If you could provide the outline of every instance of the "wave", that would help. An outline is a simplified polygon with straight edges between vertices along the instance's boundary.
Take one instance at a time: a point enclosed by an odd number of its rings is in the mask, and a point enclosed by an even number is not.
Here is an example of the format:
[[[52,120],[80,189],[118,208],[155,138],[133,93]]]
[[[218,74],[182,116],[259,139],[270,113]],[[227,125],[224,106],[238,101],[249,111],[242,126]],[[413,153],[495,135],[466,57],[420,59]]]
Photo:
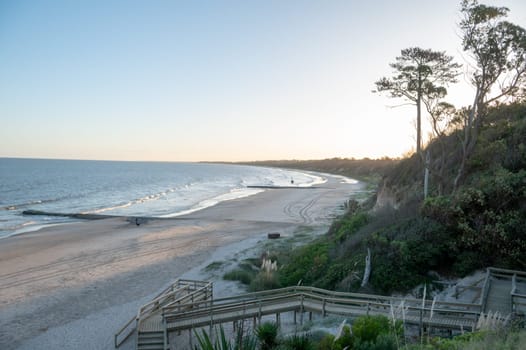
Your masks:
[[[298,187],[311,187],[322,184],[326,183],[328,181],[327,178],[320,176],[308,173],[300,173],[303,175],[313,180],[311,182],[299,184]]]
[[[55,200],[33,200],[35,201],[25,202],[27,203],[14,204],[2,206],[1,205],[0,210],[12,211],[15,210],[37,204],[42,204],[42,203],[54,201]]]
[[[168,189],[164,191],[152,194],[147,195],[143,197],[135,199],[125,203],[93,210],[82,212],[82,214],[94,214],[101,213],[118,209],[126,208],[131,206],[161,199],[166,197],[168,193],[176,192],[177,189],[173,188],[174,189]]]
[[[5,229],[5,233],[3,228],[0,232],[0,239],[6,238],[17,235],[25,233],[37,231],[43,228],[67,224],[69,222],[65,219],[59,222],[45,223],[34,221],[30,221],[15,227]]]
[[[191,208],[180,211],[173,213],[160,216],[167,218],[180,216],[189,214],[211,207],[216,205],[222,202],[237,199],[248,197],[259,193],[264,192],[264,189],[244,188],[237,188],[230,190],[230,192],[208,199],[202,201],[195,205]]]
[[[341,175],[331,175],[335,178],[336,178],[340,179],[340,183],[349,184],[356,184],[360,181]]]

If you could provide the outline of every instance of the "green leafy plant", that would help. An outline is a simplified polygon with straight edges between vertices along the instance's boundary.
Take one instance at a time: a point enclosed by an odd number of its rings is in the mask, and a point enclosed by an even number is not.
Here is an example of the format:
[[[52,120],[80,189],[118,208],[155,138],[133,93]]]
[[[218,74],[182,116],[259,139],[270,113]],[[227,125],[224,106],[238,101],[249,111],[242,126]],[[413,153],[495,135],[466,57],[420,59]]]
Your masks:
[[[390,323],[388,318],[379,314],[374,316],[364,316],[357,318],[354,322],[352,326],[352,334],[358,339],[363,342],[374,342],[379,335],[389,333],[390,327]]]
[[[275,349],[279,343],[277,338],[278,334],[278,324],[271,322],[265,322],[256,327],[255,332],[256,336],[259,341],[261,350],[266,350]]]
[[[244,269],[236,269],[228,272],[224,274],[223,278],[226,280],[238,281],[246,285],[250,285],[250,284],[255,277],[255,272],[251,272],[247,271]]]
[[[313,350],[315,349],[314,344],[311,340],[309,334],[301,335],[294,334],[283,341],[283,345],[282,348],[286,350]]]
[[[236,335],[236,341],[234,342],[227,338],[227,337],[222,326],[219,326],[219,336],[214,343],[208,334],[205,330],[202,330],[201,336],[198,332],[194,332],[198,341],[199,345],[194,346],[195,350],[257,350],[257,343],[254,337],[244,335],[240,329]]]

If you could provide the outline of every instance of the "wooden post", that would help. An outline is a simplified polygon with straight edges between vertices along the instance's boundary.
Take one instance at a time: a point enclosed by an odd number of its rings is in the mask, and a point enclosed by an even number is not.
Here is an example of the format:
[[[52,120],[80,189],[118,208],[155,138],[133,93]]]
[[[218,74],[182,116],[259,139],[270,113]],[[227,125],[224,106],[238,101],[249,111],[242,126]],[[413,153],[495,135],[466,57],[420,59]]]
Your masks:
[[[423,308],[420,309],[419,326],[419,336],[422,337],[423,335]]]
[[[326,300],[324,297],[323,301],[322,310],[322,317],[325,317],[326,313],[326,309],[325,311],[326,305]]]
[[[312,321],[312,311],[310,311],[309,314],[309,321]]]
[[[295,309],[293,312],[294,313],[293,318],[293,323],[296,324],[297,322],[297,318],[296,320],[297,314],[296,316],[297,312]]]
[[[276,313],[276,323],[279,328],[280,322],[280,313],[278,313],[280,312]]]
[[[301,296],[300,314],[300,325],[303,325],[303,318],[304,308],[303,304],[304,300],[304,296],[302,295]]]
[[[189,330],[189,344],[191,350],[193,348],[192,339],[192,327],[190,327]]]
[[[164,349],[167,349],[168,347],[168,336],[166,322],[166,320],[163,316],[163,337]]]

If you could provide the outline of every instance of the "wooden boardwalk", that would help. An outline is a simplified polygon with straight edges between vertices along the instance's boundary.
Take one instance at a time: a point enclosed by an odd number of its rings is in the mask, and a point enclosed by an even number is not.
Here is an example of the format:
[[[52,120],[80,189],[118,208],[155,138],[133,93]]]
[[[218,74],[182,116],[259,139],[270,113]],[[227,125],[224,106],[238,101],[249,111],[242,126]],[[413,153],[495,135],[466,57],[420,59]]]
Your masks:
[[[208,282],[180,279],[178,279],[159,294],[150,302],[139,308],[137,315],[130,319],[115,335],[115,348],[117,348],[134,333],[136,334],[136,348],[139,350],[162,350],[167,348],[167,331],[163,315],[163,310],[174,311],[180,312],[186,310],[188,304],[205,300],[210,300],[213,294],[212,283]]]
[[[480,303],[465,303],[403,298],[354,293],[335,292],[312,287],[298,286],[245,294],[223,298],[213,299],[212,282],[178,280],[152,301],[140,308],[137,316],[130,320],[115,336],[115,347],[119,347],[135,330],[138,350],[168,350],[168,333],[173,332],[189,331],[190,337],[197,328],[207,327],[211,330],[218,324],[248,320],[256,325],[265,316],[274,315],[278,324],[282,313],[293,313],[294,323],[303,323],[305,317],[312,319],[312,314],[318,314],[324,317],[328,315],[338,315],[353,318],[363,315],[382,315],[402,321],[406,324],[450,330],[474,331],[482,313],[499,313],[498,319],[504,320],[509,314],[522,315],[526,312],[526,272],[488,268],[481,292]]]
[[[483,307],[482,309],[484,313],[499,313],[503,318],[510,314],[523,315],[526,313],[526,272],[493,268],[489,268],[487,275],[488,277],[485,298],[483,298]]]
[[[323,316],[330,315],[340,315],[350,317],[355,317],[363,315],[384,315],[405,321],[408,324],[412,324],[453,329],[473,330],[476,325],[480,311],[480,304],[470,304],[426,301],[415,299],[404,299],[380,296],[351,293],[337,293],[311,287],[304,287],[300,286],[280,289],[267,292],[253,293],[218,299],[214,299],[212,304],[193,303],[187,310],[179,312],[169,312],[164,314],[168,331],[179,331],[191,329],[245,319],[253,319],[256,324],[265,315],[276,315],[279,321],[279,314],[287,312],[294,312],[294,320],[298,318],[301,324],[305,313],[311,314],[316,313]]]

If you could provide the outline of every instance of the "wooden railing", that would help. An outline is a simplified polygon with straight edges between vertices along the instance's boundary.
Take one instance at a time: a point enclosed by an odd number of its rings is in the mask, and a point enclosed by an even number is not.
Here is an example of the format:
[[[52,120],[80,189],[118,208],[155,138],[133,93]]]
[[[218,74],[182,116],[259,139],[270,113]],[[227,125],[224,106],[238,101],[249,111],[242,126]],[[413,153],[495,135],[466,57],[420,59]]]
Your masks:
[[[517,284],[517,280],[522,280],[522,283],[526,283],[526,276],[519,276],[514,273],[512,281],[512,289],[510,294],[511,296],[511,310],[514,315],[519,315],[524,316],[526,313],[526,295],[524,290],[519,290]]]
[[[511,312],[516,315],[524,315],[526,312],[526,295],[524,291],[518,289],[518,282],[526,284],[526,271],[513,270],[490,267],[488,270],[488,274],[492,277],[503,279],[507,279],[511,280],[510,302],[511,304]]]
[[[162,291],[151,301],[141,306],[136,315],[129,320],[123,327],[117,331],[114,337],[114,344],[116,349],[127,339],[131,336],[136,329],[140,328],[141,322],[156,312],[162,312],[162,308],[170,305],[181,300],[186,300],[185,297],[190,296],[194,298],[196,294],[202,293],[206,293],[206,296],[212,296],[212,283],[210,282],[199,281],[183,279],[178,279]]]
[[[487,297],[489,292],[490,286],[490,268],[487,268],[486,273],[486,275],[482,290],[481,303],[481,311],[485,311],[487,302]]]
[[[213,299],[211,282],[184,280],[178,280],[162,292],[153,300],[140,308],[136,316],[120,329],[115,336],[115,347],[123,343],[148,315],[159,311],[164,327],[165,346],[167,339],[167,332],[177,330],[190,329],[223,322],[240,320],[252,317],[256,320],[265,315],[276,314],[293,310],[295,319],[298,311],[302,320],[304,312],[316,312],[322,315],[335,314],[350,316],[369,314],[381,314],[403,320],[407,323],[437,327],[468,329],[473,330],[480,315],[485,308],[492,278],[510,279],[512,283],[511,300],[513,312],[526,312],[526,293],[517,289],[517,280],[526,282],[526,272],[493,268],[488,268],[481,291],[480,303],[469,303],[449,302],[384,296],[356,293],[336,292],[313,287],[297,286]]]
[[[316,312],[323,315],[330,314],[350,315],[371,314],[382,314],[400,319],[404,318],[406,322],[415,323],[425,322],[439,327],[460,328],[464,325],[473,330],[481,310],[481,304],[457,303],[435,301],[416,299],[391,297],[353,293],[334,292],[312,287],[297,286],[268,291],[252,293],[206,301],[202,301],[186,304],[185,310],[172,309],[163,313],[166,324],[169,330],[181,330],[252,317],[259,318],[265,315],[274,314],[290,311],[301,312],[300,317],[306,312]]]

